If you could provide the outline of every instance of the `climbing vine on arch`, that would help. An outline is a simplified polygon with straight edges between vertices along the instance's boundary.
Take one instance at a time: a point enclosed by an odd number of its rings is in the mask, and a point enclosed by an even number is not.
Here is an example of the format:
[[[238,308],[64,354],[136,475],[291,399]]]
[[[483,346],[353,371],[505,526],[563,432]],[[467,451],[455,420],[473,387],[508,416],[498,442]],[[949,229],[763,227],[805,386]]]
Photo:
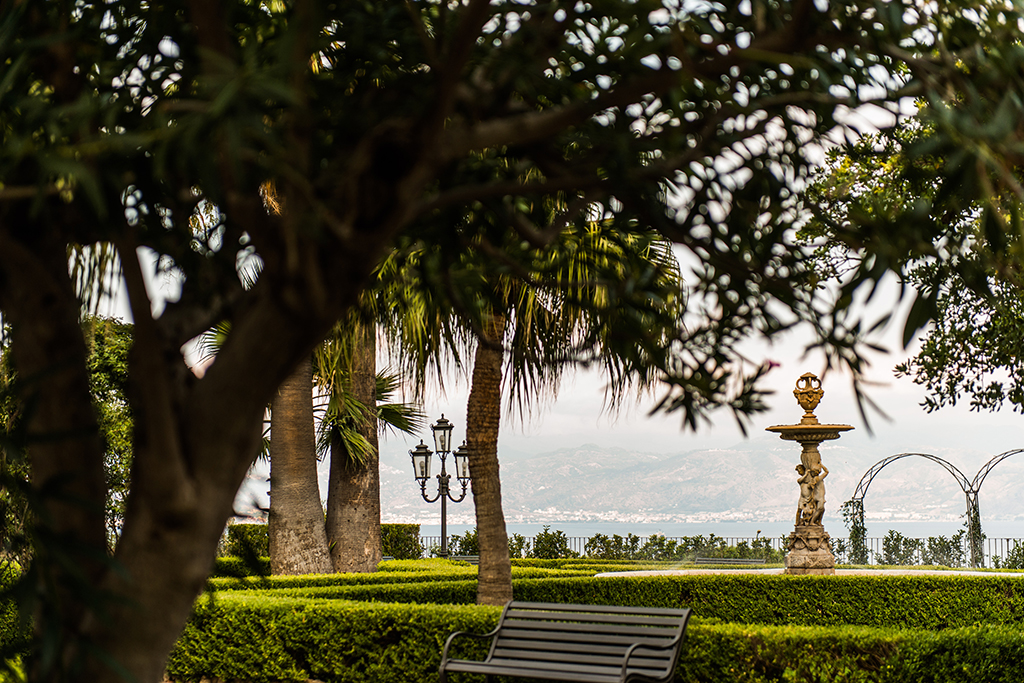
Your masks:
[[[854,564],[868,564],[868,552],[866,542],[866,527],[864,523],[863,499],[851,499],[841,506],[844,522],[848,530],[849,546],[849,563]]]

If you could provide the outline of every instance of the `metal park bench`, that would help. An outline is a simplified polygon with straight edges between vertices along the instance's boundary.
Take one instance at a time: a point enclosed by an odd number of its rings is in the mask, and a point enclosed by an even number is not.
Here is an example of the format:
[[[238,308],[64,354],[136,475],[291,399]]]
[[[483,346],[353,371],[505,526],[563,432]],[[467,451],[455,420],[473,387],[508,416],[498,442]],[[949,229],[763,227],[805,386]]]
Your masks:
[[[718,565],[756,565],[765,564],[766,560],[762,558],[758,559],[728,558],[715,558],[695,557],[695,564]]]
[[[450,635],[444,646],[440,668],[440,683],[447,683],[449,672],[484,674],[488,683],[496,676],[505,676],[586,683],[668,682],[672,680],[681,650],[682,640],[691,611],[687,608],[677,609],[520,602],[512,601],[506,604],[496,629],[486,634],[457,632]],[[449,650],[454,640],[461,636],[491,640],[489,652],[483,661],[449,659]]]
[[[451,555],[447,557],[449,560],[466,562],[473,565],[479,565],[479,555]]]

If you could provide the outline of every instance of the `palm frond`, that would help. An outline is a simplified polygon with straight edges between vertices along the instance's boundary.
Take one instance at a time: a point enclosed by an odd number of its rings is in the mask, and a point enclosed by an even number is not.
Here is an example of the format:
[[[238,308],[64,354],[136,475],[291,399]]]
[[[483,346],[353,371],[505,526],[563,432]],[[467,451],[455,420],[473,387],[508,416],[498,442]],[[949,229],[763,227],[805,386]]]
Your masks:
[[[401,387],[400,377],[389,371],[380,371],[374,375],[376,405],[368,406],[356,398],[352,390],[353,357],[355,340],[367,334],[358,317],[354,316],[337,324],[329,338],[316,349],[313,356],[315,381],[327,399],[319,429],[317,443],[321,457],[330,451],[332,445],[341,445],[343,450],[353,461],[362,463],[373,454],[373,447],[359,429],[359,425],[374,420],[380,433],[397,432],[413,433],[422,429],[425,419],[421,410],[414,404],[394,402],[393,397]]]
[[[392,433],[415,434],[422,431],[427,421],[426,416],[420,404],[392,402],[392,398],[400,388],[401,384],[398,376],[384,369],[376,375],[376,388],[378,429],[381,434]]]
[[[231,324],[227,321],[222,321],[201,335],[196,341],[196,350],[201,354],[199,363],[203,363],[215,357],[225,345],[231,330]]]

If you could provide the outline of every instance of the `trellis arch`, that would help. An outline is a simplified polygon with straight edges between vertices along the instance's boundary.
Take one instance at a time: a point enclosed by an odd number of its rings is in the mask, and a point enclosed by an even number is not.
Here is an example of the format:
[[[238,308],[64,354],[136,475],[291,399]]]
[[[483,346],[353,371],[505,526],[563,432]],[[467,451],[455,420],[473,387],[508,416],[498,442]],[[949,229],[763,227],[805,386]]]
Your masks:
[[[954,465],[939,456],[921,453],[905,453],[889,456],[874,464],[861,478],[849,502],[854,524],[864,527],[864,517],[863,500],[871,483],[881,470],[893,462],[908,457],[922,457],[938,464],[948,471],[956,480],[965,495],[967,505],[968,539],[970,551],[971,566],[976,567],[983,563],[983,554],[980,509],[978,498],[981,486],[993,468],[1007,458],[1024,452],[1024,449],[1013,449],[995,456],[985,463],[971,481]]]
[[[977,492],[992,469],[1004,460],[1010,457],[1024,452],[1024,449],[1014,449],[1000,454],[990,459],[977,473],[971,483],[971,488]]]
[[[980,549],[980,521],[977,517],[978,513],[977,497],[970,480],[955,465],[936,455],[921,453],[902,453],[884,458],[876,463],[863,475],[856,488],[853,496],[848,503],[854,525],[864,528],[864,515],[863,500],[873,480],[885,467],[894,462],[909,457],[921,457],[940,465],[953,476],[965,495],[967,503],[967,509],[971,565],[976,566],[981,554],[975,552]],[[978,533],[972,533],[977,525]]]

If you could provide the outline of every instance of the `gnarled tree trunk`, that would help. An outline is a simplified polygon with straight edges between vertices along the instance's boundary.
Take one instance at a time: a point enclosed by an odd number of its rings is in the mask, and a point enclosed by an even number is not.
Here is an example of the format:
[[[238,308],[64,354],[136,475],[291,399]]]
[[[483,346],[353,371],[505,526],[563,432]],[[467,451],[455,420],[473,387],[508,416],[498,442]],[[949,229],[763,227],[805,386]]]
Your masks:
[[[355,398],[369,408],[369,413],[355,425],[359,432],[371,445],[371,451],[363,461],[356,461],[340,441],[332,443],[327,516],[327,535],[333,567],[336,572],[373,572],[382,558],[380,518],[381,511],[379,463],[376,408],[376,343],[374,326],[361,326],[362,331],[353,351],[353,362],[350,374],[351,388]]]
[[[270,453],[271,457],[269,535],[272,574],[332,573],[328,550],[323,508],[319,492],[312,401],[312,369],[308,356],[280,387],[272,403]]]
[[[467,407],[467,440],[470,453],[470,468],[480,550],[477,603],[482,604],[502,605],[512,598],[511,570],[506,527],[502,508],[497,445],[501,411],[501,387],[503,352],[501,345],[506,325],[505,317],[493,316],[484,332],[488,340],[478,342],[473,367],[472,384]]]

